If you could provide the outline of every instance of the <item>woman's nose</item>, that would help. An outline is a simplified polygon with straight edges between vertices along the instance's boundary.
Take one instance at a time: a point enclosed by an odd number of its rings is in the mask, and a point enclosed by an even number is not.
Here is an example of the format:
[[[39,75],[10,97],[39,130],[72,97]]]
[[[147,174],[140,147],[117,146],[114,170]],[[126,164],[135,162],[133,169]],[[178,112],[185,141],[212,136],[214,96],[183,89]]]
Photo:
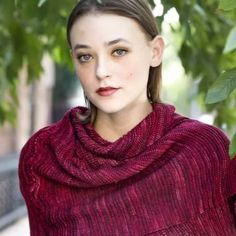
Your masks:
[[[103,59],[98,60],[96,70],[96,75],[98,79],[103,79],[111,76],[110,74],[110,70],[109,63],[105,58]]]

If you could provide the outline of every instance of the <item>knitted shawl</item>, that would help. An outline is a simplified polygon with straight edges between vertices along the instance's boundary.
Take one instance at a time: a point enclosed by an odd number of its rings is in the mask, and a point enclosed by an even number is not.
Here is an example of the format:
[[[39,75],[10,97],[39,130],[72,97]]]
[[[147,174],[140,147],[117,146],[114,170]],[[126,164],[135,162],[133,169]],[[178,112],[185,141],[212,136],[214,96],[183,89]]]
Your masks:
[[[145,235],[166,236],[191,235],[198,236],[226,236],[236,235],[236,229],[234,221],[234,196],[236,192],[236,164],[234,159],[230,160],[228,153],[229,142],[225,135],[219,129],[182,116],[176,113],[174,106],[158,103],[153,105],[153,111],[135,127],[122,137],[113,142],[106,141],[98,135],[91,124],[81,124],[79,117],[86,112],[86,108],[78,107],[72,109],[66,113],[62,120],[48,127],[42,129],[32,136],[22,150],[20,160],[19,169],[20,187],[27,206],[30,224],[31,236],[75,236],[79,235],[104,236],[141,236]]]

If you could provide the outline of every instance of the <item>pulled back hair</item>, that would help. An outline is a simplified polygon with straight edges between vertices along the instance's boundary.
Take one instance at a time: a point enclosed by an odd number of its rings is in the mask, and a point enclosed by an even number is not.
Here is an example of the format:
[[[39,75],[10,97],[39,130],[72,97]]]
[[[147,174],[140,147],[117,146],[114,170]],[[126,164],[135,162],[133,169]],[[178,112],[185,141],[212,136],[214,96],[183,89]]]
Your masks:
[[[156,21],[148,4],[146,0],[91,0],[80,0],[77,4],[73,9],[68,19],[67,26],[67,40],[70,47],[71,47],[70,32],[72,27],[76,20],[85,15],[91,13],[98,13],[113,14],[126,17],[135,20],[139,25],[147,37],[147,38],[151,40],[156,37],[159,33]],[[147,87],[147,97],[150,103],[160,102],[161,73],[161,64],[156,67],[150,67],[148,80]],[[92,111],[92,113],[95,107],[89,102]]]

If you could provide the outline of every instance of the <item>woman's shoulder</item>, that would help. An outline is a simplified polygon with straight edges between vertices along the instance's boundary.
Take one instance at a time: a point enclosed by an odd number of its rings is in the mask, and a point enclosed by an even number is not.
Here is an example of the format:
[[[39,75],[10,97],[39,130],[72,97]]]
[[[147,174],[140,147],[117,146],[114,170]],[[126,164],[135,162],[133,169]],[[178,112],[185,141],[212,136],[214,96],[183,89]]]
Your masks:
[[[221,129],[213,125],[207,124],[197,120],[181,116],[182,115],[176,114],[176,116],[174,120],[173,125],[171,128],[176,135],[180,135],[182,138],[186,140],[186,142],[192,145],[196,145],[201,147],[204,148],[208,148],[213,146],[216,147],[223,147],[227,150],[229,145],[229,140],[225,132]]]
[[[176,123],[170,132],[173,133],[169,136],[174,138],[170,141],[176,140],[175,144],[172,149],[176,152],[176,158],[171,159],[183,167],[182,168],[185,172],[185,176],[189,175],[203,182],[205,187],[207,186],[211,189],[216,187],[217,185],[224,195],[217,192],[216,196],[232,196],[236,191],[236,185],[232,184],[235,180],[236,174],[235,167],[236,162],[231,160],[229,154],[229,140],[225,132],[216,126],[203,123],[197,120],[187,118],[181,121],[179,117],[176,118],[181,122]]]
[[[37,179],[35,173],[39,171],[40,167],[49,161],[52,156],[56,154],[57,151],[61,148],[62,144],[66,146],[65,142],[70,143],[73,137],[74,133],[73,129],[72,120],[73,119],[72,114],[77,112],[78,108],[77,107],[69,110],[65,113],[62,119],[50,125],[40,129],[31,136],[25,144],[22,149],[20,155],[19,164],[19,168],[18,168],[21,185],[24,186],[30,181],[30,185],[34,186],[33,179]]]
[[[221,169],[225,171],[230,162],[229,151],[229,140],[226,134],[222,130],[215,126],[203,123],[197,120],[188,118],[182,118],[178,115],[176,115],[176,120],[167,134],[167,138],[168,142],[174,143],[173,147],[172,149],[176,151],[177,154],[183,162],[185,161],[189,163],[193,166],[201,164],[203,166],[205,166],[201,171],[206,168]]]
[[[68,110],[60,120],[47,126],[40,129],[31,136],[25,144],[22,149],[20,155],[20,163],[24,162],[31,158],[35,159],[40,156],[43,152],[49,152],[50,150],[50,146],[52,146],[56,147],[59,142],[63,142],[63,140],[68,139],[73,133],[72,114],[76,114],[79,108],[77,107],[69,110]]]
[[[34,133],[32,135],[27,141],[23,147],[21,152],[24,152],[26,148],[27,149],[33,149],[39,145],[45,143],[47,143],[48,139],[53,135],[56,135],[60,129],[60,127],[62,127],[64,122],[62,121],[66,118],[63,117],[63,119],[58,121],[54,123],[44,127],[40,129]]]
[[[74,121],[77,117],[77,116],[83,108],[81,107],[77,107],[69,109],[66,113],[65,111],[65,113],[61,119],[56,122],[49,125],[40,129],[33,134],[28,140],[22,149],[23,153],[25,149],[37,147],[39,145],[43,145],[49,143],[52,139],[56,140],[58,139],[62,140],[64,135],[64,139],[69,133],[73,132],[73,125]]]
[[[175,139],[176,141],[181,139],[181,141],[188,142],[192,145],[204,144],[204,146],[213,145],[216,143],[222,144],[228,146],[229,142],[228,138],[224,131],[214,125],[210,125],[197,120],[178,113],[173,105],[165,104],[161,104],[157,107],[161,107],[164,111],[165,109],[166,115],[165,122],[163,122],[164,130],[164,136],[165,140],[167,134],[167,138]]]

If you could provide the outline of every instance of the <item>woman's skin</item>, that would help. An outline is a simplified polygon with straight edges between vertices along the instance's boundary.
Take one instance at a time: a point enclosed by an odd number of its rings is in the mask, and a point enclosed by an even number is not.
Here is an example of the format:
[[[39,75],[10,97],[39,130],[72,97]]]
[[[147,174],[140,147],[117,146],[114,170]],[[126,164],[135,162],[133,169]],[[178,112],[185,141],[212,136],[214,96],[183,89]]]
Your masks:
[[[86,95],[91,102],[96,106],[97,110],[96,116],[93,124],[95,129],[100,136],[109,141],[115,141],[137,125],[142,120],[152,111],[152,107],[147,98],[146,93],[149,70],[150,67],[155,67],[161,64],[164,45],[163,40],[161,36],[156,36],[153,40],[149,40],[138,24],[133,19],[112,14],[91,13],[81,17],[73,24],[70,34],[73,60],[76,72]]]

